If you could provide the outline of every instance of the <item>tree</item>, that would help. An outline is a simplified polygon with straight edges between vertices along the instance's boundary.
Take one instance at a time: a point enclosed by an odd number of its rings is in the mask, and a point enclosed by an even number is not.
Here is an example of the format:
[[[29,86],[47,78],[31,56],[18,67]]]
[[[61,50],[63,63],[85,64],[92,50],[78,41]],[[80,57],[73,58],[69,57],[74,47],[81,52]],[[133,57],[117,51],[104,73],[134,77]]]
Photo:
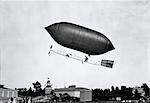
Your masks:
[[[93,101],[97,101],[103,99],[101,98],[103,94],[103,90],[101,89],[93,89],[92,91],[92,95]]]
[[[31,87],[28,89],[28,96],[32,96],[33,97],[34,96],[34,92]]]
[[[35,95],[38,96],[42,95],[43,92],[41,87],[41,83],[37,81],[34,83],[33,82],[33,86],[35,89]]]
[[[111,91],[114,91],[114,86],[111,86]]]
[[[69,101],[71,100],[71,96],[67,93],[64,93],[62,96],[62,101],[66,101],[64,102]]]
[[[128,100],[132,99],[133,93],[132,92],[133,88],[129,88],[131,87],[127,88],[126,93],[126,99]]]
[[[136,88],[134,95],[134,99],[135,99],[139,100],[141,96],[141,92],[140,94]]]
[[[125,86],[121,86],[121,92],[120,92],[122,96],[122,99],[125,100],[127,99],[127,87]]]
[[[119,94],[120,92],[119,87],[116,87],[115,90],[115,92]]]
[[[41,83],[37,81],[35,82],[37,83],[33,83],[33,87],[34,87],[36,91],[40,89],[41,87]]]
[[[27,96],[28,95],[27,90],[26,88],[21,88],[17,89],[18,91],[18,95],[21,96]]]
[[[109,100],[110,90],[111,89],[104,89],[103,94],[103,100]]]
[[[147,84],[146,83],[142,83],[144,84],[140,87],[144,89],[145,95],[146,96],[150,95],[149,88]]]

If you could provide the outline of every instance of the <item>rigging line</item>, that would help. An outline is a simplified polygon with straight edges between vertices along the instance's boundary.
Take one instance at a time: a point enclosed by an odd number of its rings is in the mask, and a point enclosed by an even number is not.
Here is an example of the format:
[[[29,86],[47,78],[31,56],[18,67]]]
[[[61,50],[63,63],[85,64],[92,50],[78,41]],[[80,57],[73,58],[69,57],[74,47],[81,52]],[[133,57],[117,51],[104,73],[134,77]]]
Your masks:
[[[81,61],[82,62],[94,65],[100,66],[101,64],[98,63],[100,62],[96,62],[92,60],[88,59],[88,61],[84,62],[84,59],[86,59],[79,56],[73,54],[69,55],[68,53],[57,50],[58,51],[54,50],[50,49],[52,50],[49,50],[57,54],[70,58]],[[81,58],[78,58],[79,57]]]
[[[57,51],[53,50],[50,50],[53,52],[60,55],[67,57],[81,61],[83,61],[83,60],[79,58],[71,57],[72,56],[64,52],[61,53]],[[63,54],[64,53],[66,54]],[[68,55],[69,56],[67,56],[67,55]]]
[[[67,53],[60,50],[53,50],[53,51],[60,52],[60,53],[70,54],[70,56],[74,56],[74,57],[77,57],[81,59],[86,59],[83,57],[74,54],[71,54],[71,53]],[[52,50],[52,49],[51,49]]]
[[[59,53],[64,55],[68,55],[68,56],[73,58],[86,59],[83,57],[79,56],[69,53],[64,52],[59,50],[52,50],[51,48],[51,51]]]

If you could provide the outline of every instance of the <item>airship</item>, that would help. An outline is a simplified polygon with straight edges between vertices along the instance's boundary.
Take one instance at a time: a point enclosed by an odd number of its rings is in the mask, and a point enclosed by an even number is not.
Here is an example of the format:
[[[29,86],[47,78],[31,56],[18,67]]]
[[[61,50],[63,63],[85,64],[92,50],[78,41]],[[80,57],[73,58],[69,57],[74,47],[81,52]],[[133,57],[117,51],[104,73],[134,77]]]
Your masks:
[[[79,51],[89,55],[98,55],[103,54],[110,51],[115,49],[113,45],[109,39],[103,34],[99,32],[76,24],[67,22],[58,22],[60,23],[55,23],[50,25],[44,28],[47,30],[47,31],[56,42],[61,45],[65,47]]]

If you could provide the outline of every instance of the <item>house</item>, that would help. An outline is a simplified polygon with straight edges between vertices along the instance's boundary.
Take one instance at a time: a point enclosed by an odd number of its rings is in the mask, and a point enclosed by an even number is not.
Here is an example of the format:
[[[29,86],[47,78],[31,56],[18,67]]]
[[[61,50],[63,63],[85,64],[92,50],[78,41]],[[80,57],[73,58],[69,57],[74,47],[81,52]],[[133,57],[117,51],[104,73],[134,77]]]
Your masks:
[[[89,89],[81,87],[76,87],[75,85],[71,85],[73,86],[69,86],[68,88],[58,88],[54,89],[54,92],[58,98],[60,95],[61,94],[68,94],[69,96],[79,98],[80,102],[92,101],[92,91]]]
[[[18,98],[18,91],[16,90],[4,87],[4,85],[0,85],[0,103],[5,103],[9,101],[11,97],[14,98]]]

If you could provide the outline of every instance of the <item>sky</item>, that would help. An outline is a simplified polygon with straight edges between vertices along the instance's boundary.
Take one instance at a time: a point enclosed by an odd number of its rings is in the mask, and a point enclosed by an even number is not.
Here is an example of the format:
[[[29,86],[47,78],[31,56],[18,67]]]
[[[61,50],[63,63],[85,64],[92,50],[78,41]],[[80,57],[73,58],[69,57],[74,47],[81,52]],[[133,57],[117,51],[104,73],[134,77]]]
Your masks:
[[[138,1],[134,0],[130,1],[118,1],[120,0],[112,1],[113,0],[104,1],[100,0],[100,1],[40,1],[6,1],[0,2],[0,59],[1,71],[0,82],[7,87],[12,88],[20,88],[24,87],[29,88],[34,82],[39,81],[42,85],[44,87],[46,83],[48,77],[49,77],[53,88],[58,88],[67,87],[70,85],[75,85],[79,87],[94,88],[109,88],[113,85],[116,86],[120,86],[122,85],[134,87],[135,85],[140,86],[145,82],[150,88],[150,53],[150,40],[150,4],[149,0],[144,0]],[[90,57],[96,61],[102,59],[115,60],[114,64],[113,69],[101,66],[96,66],[88,64],[82,64],[81,62],[52,53],[48,56],[49,49],[51,44],[56,50],[60,50],[65,52],[72,53],[77,55],[84,56],[85,54],[78,51],[66,48],[58,44],[53,40],[49,34],[44,28],[45,27],[54,23],[63,21],[64,22],[69,22],[84,26],[93,29],[102,33],[106,35],[110,39],[114,46],[115,50],[108,52],[104,54]]]

